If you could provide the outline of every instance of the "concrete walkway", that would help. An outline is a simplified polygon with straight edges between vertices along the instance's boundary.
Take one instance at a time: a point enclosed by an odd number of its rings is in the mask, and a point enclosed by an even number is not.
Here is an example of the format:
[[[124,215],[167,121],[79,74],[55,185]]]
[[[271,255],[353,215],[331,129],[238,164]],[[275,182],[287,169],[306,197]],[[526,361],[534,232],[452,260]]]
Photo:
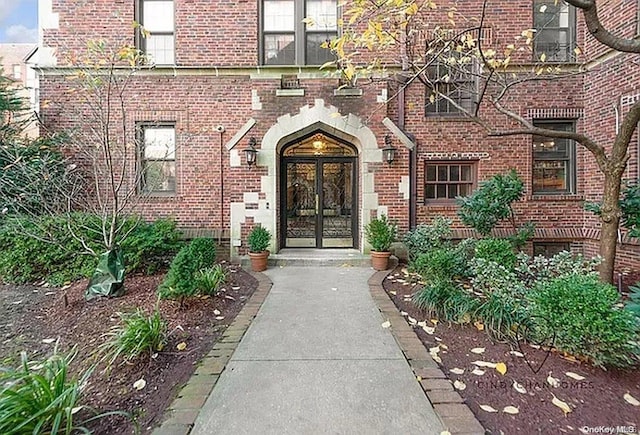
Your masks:
[[[273,287],[202,408],[191,432],[198,435],[225,434],[438,434],[444,429],[389,330],[380,327],[384,320],[371,297],[367,282],[373,271],[367,268],[312,267],[270,268],[266,273],[273,282]]]

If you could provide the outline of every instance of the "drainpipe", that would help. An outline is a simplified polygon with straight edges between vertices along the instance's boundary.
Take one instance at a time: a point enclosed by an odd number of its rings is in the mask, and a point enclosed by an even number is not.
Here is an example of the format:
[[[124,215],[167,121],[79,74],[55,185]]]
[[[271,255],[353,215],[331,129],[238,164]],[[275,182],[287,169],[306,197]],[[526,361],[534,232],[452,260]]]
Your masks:
[[[417,142],[412,135],[408,135],[414,143],[414,148],[409,151],[409,229],[411,230],[415,228],[417,224]],[[405,128],[405,113],[406,91],[405,93],[406,82],[404,73],[409,70],[405,41],[406,36],[403,32],[402,36],[401,47],[402,70],[400,78],[400,88],[398,94],[398,127],[406,133]]]
[[[220,202],[220,229],[219,233],[218,242],[220,244],[222,243],[222,239],[224,228],[224,171],[223,166],[224,162],[223,151],[224,147],[223,140],[224,130],[224,126],[218,125],[215,130],[219,132],[219,162],[220,196],[219,194]]]

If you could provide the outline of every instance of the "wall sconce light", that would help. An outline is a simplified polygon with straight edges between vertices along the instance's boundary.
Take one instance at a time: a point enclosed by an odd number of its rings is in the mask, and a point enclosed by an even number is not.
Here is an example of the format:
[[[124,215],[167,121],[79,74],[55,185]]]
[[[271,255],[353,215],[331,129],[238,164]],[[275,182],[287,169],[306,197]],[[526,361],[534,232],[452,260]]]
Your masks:
[[[256,137],[250,137],[248,147],[244,149],[245,157],[248,166],[252,166],[256,164],[256,162],[258,151],[255,147],[255,146],[257,142],[255,138]]]
[[[385,147],[382,150],[383,155],[383,159],[390,165],[391,165],[395,158],[395,153],[397,149],[391,145],[391,138],[389,135],[385,135],[384,139],[385,143]]]

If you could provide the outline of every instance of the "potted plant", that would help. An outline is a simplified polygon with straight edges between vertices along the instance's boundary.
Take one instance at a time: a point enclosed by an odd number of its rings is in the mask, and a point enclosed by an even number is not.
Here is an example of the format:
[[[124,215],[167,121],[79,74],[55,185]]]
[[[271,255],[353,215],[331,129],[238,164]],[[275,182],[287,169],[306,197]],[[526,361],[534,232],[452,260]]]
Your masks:
[[[372,265],[375,270],[386,270],[388,265],[388,260],[391,254],[389,250],[392,243],[396,240],[397,232],[397,225],[389,221],[386,215],[382,215],[378,218],[374,218],[370,223],[365,226],[365,237],[372,248],[371,255]]]
[[[249,234],[247,241],[249,249],[249,256],[251,260],[251,264],[253,272],[260,272],[266,270],[267,266],[267,260],[270,253],[267,248],[269,247],[271,236],[270,232],[265,228],[260,225],[256,225]]]

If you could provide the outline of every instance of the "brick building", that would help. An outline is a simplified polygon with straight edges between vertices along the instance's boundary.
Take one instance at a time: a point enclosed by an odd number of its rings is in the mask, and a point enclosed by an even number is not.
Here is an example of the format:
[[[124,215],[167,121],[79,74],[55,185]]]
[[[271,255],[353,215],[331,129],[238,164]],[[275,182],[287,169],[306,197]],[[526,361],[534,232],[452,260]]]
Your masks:
[[[187,232],[213,234],[228,240],[231,258],[244,254],[247,231],[258,222],[274,233],[272,252],[287,247],[352,247],[366,251],[361,228],[376,214],[387,213],[404,230],[439,215],[453,217],[460,237],[470,233],[456,220],[454,196],[468,194],[482,180],[514,167],[525,181],[526,197],[517,207],[520,219],[536,223],[536,237],[529,249],[542,253],[568,248],[591,255],[597,253],[599,222],[582,208],[584,200],[599,200],[602,180],[590,155],[570,141],[527,136],[490,137],[445,100],[430,100],[430,91],[418,83],[409,85],[400,97],[393,82],[381,80],[340,89],[338,79],[317,67],[331,57],[320,43],[336,35],[339,12],[336,0],[95,0],[80,2],[49,0],[40,2],[40,23],[44,37],[40,49],[41,99],[50,102],[40,112],[48,127],[67,128],[77,122],[64,114],[64,106],[73,103],[66,60],[70,53],[83,51],[87,40],[101,38],[116,45],[123,40],[146,51],[155,66],[138,72],[131,80],[125,123],[143,145],[130,156],[146,171],[139,189],[145,192],[140,209],[147,218],[173,216]],[[543,52],[553,64],[575,64],[574,47],[579,46],[589,73],[560,81],[530,82],[510,96],[520,116],[556,129],[574,129],[611,143],[621,116],[640,96],[640,57],[607,51],[589,36],[579,12],[550,0],[491,1],[487,16],[488,40],[495,46],[507,45],[525,29],[537,27],[533,53],[519,58],[524,65]],[[638,34],[638,0],[613,0],[601,7],[605,23],[615,32],[630,38]],[[621,236],[620,259],[626,266],[637,260],[637,243]],[[631,144],[628,179],[639,178],[637,132]],[[447,83],[458,104],[473,104],[473,97]],[[482,2],[459,2],[459,8],[469,16],[479,13]],[[508,121],[490,109],[485,116],[496,125],[508,125]],[[255,165],[248,165],[244,151],[252,146],[258,151]],[[131,24],[136,19],[148,32],[145,38],[137,38]],[[391,163],[383,159],[383,148],[391,146],[397,150]]]

